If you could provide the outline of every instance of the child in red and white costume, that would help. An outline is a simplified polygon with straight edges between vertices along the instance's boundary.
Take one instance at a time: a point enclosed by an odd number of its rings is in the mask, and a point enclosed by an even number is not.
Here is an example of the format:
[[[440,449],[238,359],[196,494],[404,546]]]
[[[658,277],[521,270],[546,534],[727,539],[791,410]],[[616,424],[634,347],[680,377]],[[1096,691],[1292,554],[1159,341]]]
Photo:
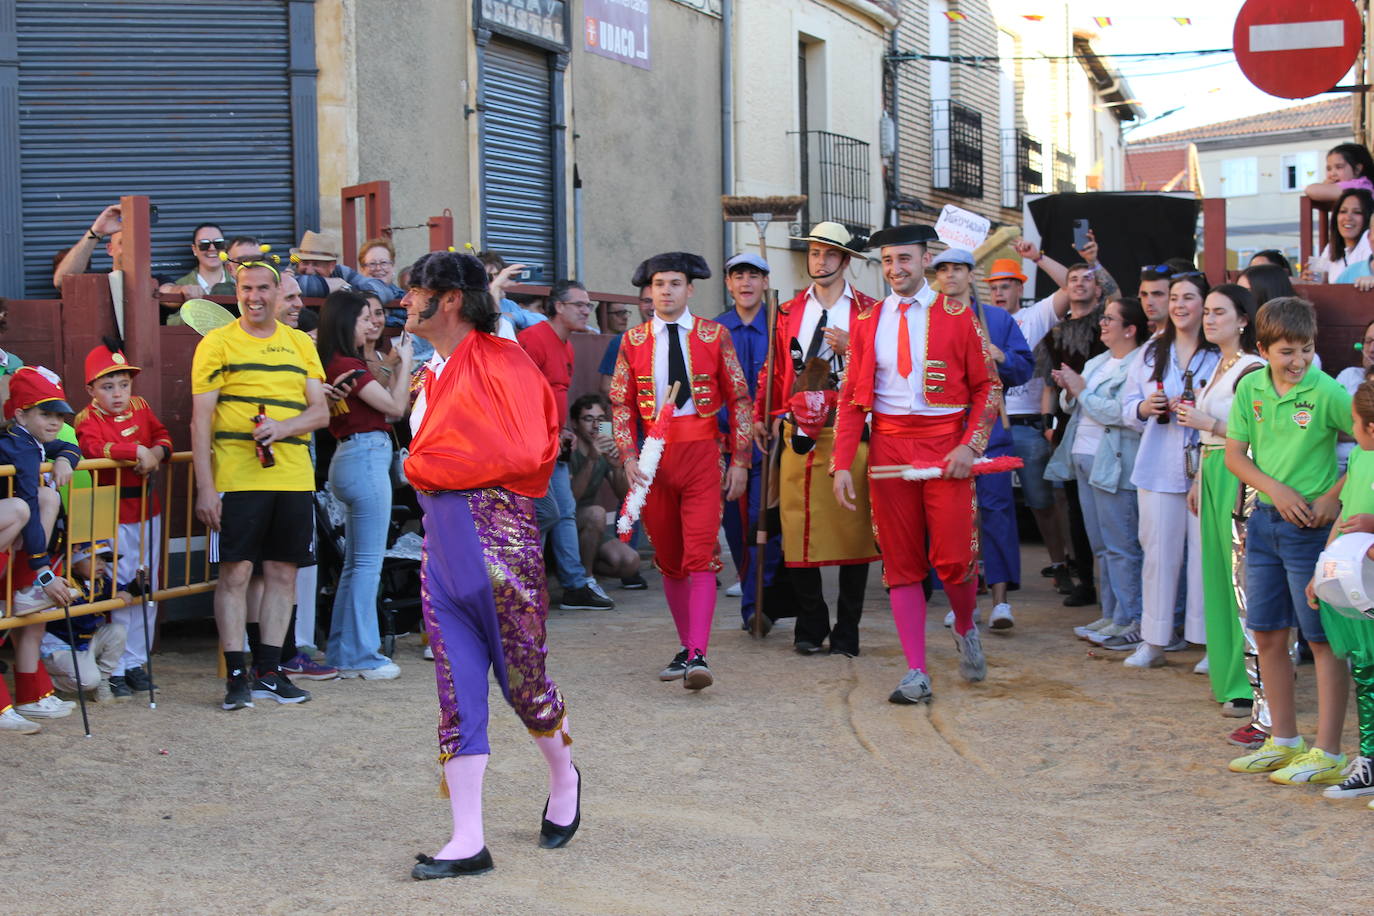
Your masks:
[[[833,464],[835,497],[845,508],[854,508],[852,465],[867,413],[872,412],[869,466],[944,467],[943,477],[934,480],[870,479],[870,498],[895,624],[910,669],[890,698],[893,703],[928,702],[932,695],[925,657],[926,604],[922,583],[931,567],[940,575],[956,619],[952,627],[964,679],[975,682],[986,677],[986,664],[974,618],[976,605],[977,507],[971,469],[984,450],[1000,405],[1001,385],[991,363],[986,336],[970,307],[932,292],[923,277],[929,259],[926,244],[937,237],[930,227],[909,225],[880,231],[870,239],[870,248],[881,248],[884,275],[893,291],[880,305],[861,314],[851,329],[851,360],[838,407]]]
[[[647,482],[639,466],[637,422],[649,429],[675,381],[679,387],[663,455],[651,480],[641,518],[654,545],[665,593],[682,648],[660,675],[661,680],[683,679],[686,688],[699,690],[714,682],[705,658],[716,601],[716,572],[720,569],[718,535],[723,513],[721,448],[716,414],[723,409],[729,413],[733,463],[724,473],[724,500],[737,499],[745,490],[751,453],[751,395],[729,336],[721,324],[693,316],[687,308],[695,280],[709,278],[710,270],[701,257],[679,251],[652,256],[637,268],[631,285],[651,288],[655,318],[624,333],[610,390],[614,434],[631,486]]]

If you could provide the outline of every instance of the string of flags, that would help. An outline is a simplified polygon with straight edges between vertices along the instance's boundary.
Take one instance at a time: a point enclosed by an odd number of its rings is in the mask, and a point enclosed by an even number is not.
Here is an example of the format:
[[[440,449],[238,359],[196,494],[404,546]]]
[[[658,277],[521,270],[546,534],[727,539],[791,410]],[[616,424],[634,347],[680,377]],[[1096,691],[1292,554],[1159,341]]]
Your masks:
[[[957,11],[948,11],[944,13],[949,22],[965,22],[969,20],[969,14]],[[1107,28],[1113,26],[1113,16],[1093,16],[1092,19],[1098,28]],[[1191,26],[1193,22],[1191,17],[1134,17],[1129,17],[1134,20],[1142,18],[1168,18],[1180,26]],[[1022,14],[1021,18],[1028,21],[1037,22],[1043,21],[1046,17],[1042,14]]]

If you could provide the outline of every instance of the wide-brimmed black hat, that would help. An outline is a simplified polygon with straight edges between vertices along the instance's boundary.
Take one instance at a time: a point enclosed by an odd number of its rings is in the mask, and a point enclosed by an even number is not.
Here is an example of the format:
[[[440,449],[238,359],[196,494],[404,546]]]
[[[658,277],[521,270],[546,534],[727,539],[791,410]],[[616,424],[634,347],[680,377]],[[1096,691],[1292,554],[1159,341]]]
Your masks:
[[[651,257],[642,262],[635,271],[631,282],[634,287],[639,288],[651,284],[654,275],[660,272],[676,272],[683,273],[689,281],[711,278],[711,271],[706,261],[698,255],[680,251],[662,253]]]
[[[931,242],[938,240],[938,235],[932,227],[916,224],[910,224],[883,229],[873,234],[868,241],[868,250],[880,249],[884,247],[917,244],[926,245]]]

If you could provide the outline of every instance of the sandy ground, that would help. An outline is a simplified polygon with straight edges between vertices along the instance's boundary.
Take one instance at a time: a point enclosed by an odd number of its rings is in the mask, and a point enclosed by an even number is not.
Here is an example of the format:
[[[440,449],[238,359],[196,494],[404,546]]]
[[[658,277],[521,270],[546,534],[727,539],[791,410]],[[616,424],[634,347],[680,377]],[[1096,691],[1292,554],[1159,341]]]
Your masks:
[[[541,913],[1229,912],[1288,910],[1308,902],[1327,912],[1365,911],[1369,885],[1368,845],[1374,810],[1225,771],[1230,728],[1191,669],[1201,650],[1173,654],[1167,669],[1136,672],[1088,654],[1067,628],[1093,618],[1092,609],[1066,610],[1035,573],[1045,560],[1030,550],[1013,635],[984,637],[992,670],[983,685],[961,683],[937,596],[928,629],[936,700],[931,708],[890,705],[885,698],[905,670],[875,568],[858,658],[796,656],[787,621],[760,644],[738,629],[737,604],[723,596],[710,658],[718,683],[698,695],[654,677],[676,649],[656,577],[647,593],[615,592],[616,612],[553,612],[550,623],[551,670],[566,693],[585,787],[582,830],[564,851],[542,851],[535,844],[545,791],[542,760],[509,709],[495,708],[486,792],[487,839],[498,868],[484,877],[417,883],[407,877],[414,852],[434,852],[447,837],[447,802],[436,796],[434,684],[417,637],[398,644],[399,681],[315,683],[310,704],[224,713],[208,635],[169,639],[156,663],[161,702],[93,708],[94,738],[84,739],[78,715],[49,724],[40,735],[0,737],[0,776],[7,795],[0,827],[6,879],[0,886],[0,913]],[[1311,667],[1301,672],[1302,724],[1309,734],[1315,723]]]

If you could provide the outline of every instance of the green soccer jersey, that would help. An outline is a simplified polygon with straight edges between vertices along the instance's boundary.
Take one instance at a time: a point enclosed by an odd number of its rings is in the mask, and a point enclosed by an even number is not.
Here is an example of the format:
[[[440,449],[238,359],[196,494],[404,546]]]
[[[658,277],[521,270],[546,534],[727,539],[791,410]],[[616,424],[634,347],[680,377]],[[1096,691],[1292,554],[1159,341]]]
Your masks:
[[[1343,386],[1317,368],[1311,366],[1303,379],[1283,395],[1277,394],[1268,368],[1243,376],[1238,385],[1227,425],[1227,438],[1249,443],[1252,459],[1262,472],[1296,491],[1309,502],[1330,489],[1337,479],[1336,438],[1338,433],[1351,433],[1351,397]],[[1262,502],[1273,504],[1268,494],[1261,494]]]

